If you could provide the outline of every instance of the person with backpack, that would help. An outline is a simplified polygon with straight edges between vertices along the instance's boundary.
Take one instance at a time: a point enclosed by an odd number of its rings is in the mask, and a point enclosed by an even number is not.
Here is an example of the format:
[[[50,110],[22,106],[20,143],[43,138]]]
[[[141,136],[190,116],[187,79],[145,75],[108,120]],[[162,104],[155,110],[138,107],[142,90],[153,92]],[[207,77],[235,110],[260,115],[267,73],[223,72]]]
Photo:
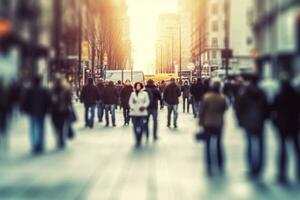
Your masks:
[[[167,85],[165,89],[163,94],[163,98],[165,102],[167,105],[168,110],[167,121],[167,127],[170,127],[171,123],[171,116],[173,112],[173,122],[174,128],[177,128],[178,110],[179,98],[181,95],[181,91],[179,87],[176,83],[174,78],[171,78],[170,83],[171,81],[171,83]]]
[[[148,142],[149,138],[149,121],[151,116],[152,116],[153,122],[153,139],[155,142],[158,138],[157,131],[158,133],[158,103],[160,103],[160,107],[162,110],[163,106],[163,102],[161,94],[159,90],[155,85],[155,82],[151,79],[147,81],[147,83],[145,91],[148,93],[150,101],[150,104],[148,108],[148,116],[146,125],[145,129],[147,140]]]
[[[266,96],[262,90],[258,86],[258,77],[257,76],[250,77],[250,83],[242,88],[238,94],[235,104],[235,110],[239,125],[245,129],[247,141],[247,151],[246,155],[249,168],[249,174],[251,178],[258,178],[261,174],[263,168],[264,160],[264,136],[263,131],[265,122],[268,117],[269,113],[269,107]]]
[[[85,109],[85,127],[88,127],[93,128],[94,126],[94,121],[95,109],[97,101],[100,99],[100,95],[99,95],[97,87],[94,85],[94,81],[91,77],[90,79],[89,77],[87,85],[84,86],[81,93],[80,100],[82,104],[83,102]]]
[[[129,111],[130,113],[129,100],[130,96],[133,91],[133,87],[130,80],[127,80],[126,79],[124,88],[122,89],[120,93],[121,105],[123,109],[124,125],[125,126],[129,125],[130,120]]]
[[[147,109],[150,104],[150,101],[148,93],[143,90],[143,84],[139,82],[138,82],[134,84],[134,91],[131,95],[129,101],[130,111],[130,115],[132,119],[134,132],[136,141],[136,147],[139,148],[141,144],[144,128],[147,121],[148,112]]]
[[[113,81],[109,81],[108,85],[107,86],[104,90],[103,95],[103,102],[105,107],[105,111],[106,127],[108,127],[110,123],[109,122],[109,114],[111,114],[111,118],[113,127],[117,126],[116,125],[116,119],[115,114],[116,106],[118,105],[119,93],[116,87],[115,86]]]

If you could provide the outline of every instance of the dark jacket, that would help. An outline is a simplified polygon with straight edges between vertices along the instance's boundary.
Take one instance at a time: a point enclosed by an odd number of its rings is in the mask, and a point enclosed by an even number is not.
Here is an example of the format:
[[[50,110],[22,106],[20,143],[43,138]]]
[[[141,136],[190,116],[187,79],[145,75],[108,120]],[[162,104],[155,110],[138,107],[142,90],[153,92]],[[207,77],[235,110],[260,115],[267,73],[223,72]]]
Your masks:
[[[81,93],[80,101],[85,104],[90,105],[95,105],[96,103],[100,98],[97,87],[93,84],[88,84],[84,86]]]
[[[265,95],[261,89],[254,85],[250,85],[241,90],[240,92],[237,96],[237,98],[235,102],[235,109],[238,121],[240,126],[257,134],[262,134],[263,129],[265,121],[269,115],[269,106],[267,102],[267,99]]]
[[[121,90],[120,95],[121,101],[121,105],[123,108],[127,108],[128,110],[129,106],[129,99],[131,95],[131,94],[133,91],[133,87],[130,85],[125,85],[123,89]]]
[[[189,98],[190,92],[190,85],[183,85],[181,88],[182,94],[184,99],[185,98]]]
[[[102,101],[103,101],[103,95],[105,87],[103,83],[98,83],[97,86],[99,96],[99,100]]]
[[[195,83],[197,84],[192,84],[190,91],[195,101],[201,101],[204,95],[205,91],[205,89],[202,83],[200,82]]]
[[[149,106],[148,109],[149,112],[153,111],[157,111],[158,109],[158,102],[160,102],[160,105],[162,108],[163,104],[162,97],[160,92],[158,88],[157,87],[153,85],[154,86],[146,86],[146,91],[149,93],[151,93],[152,99],[149,100],[151,101]]]
[[[275,124],[278,128],[280,132],[283,136],[294,136],[298,134],[299,134],[300,124],[299,126],[300,110],[300,99],[299,95],[296,91],[291,85],[287,83],[283,83],[282,86],[281,90],[277,96],[276,95],[275,100],[272,108],[273,112],[273,117]]]
[[[179,103],[179,97],[181,96],[181,92],[179,87],[175,84],[177,83],[170,83],[169,86],[168,84],[164,90],[163,98],[165,102],[169,105],[178,105]]]
[[[26,92],[25,93],[23,105],[23,109],[25,112],[26,113],[30,115],[41,117],[45,116],[49,111],[49,110],[51,103],[51,98],[49,90],[41,86],[36,86],[31,88]]]
[[[118,91],[115,86],[111,85],[113,86],[108,85],[104,90],[103,95],[103,103],[106,105],[116,105],[118,104],[118,100],[119,96]]]

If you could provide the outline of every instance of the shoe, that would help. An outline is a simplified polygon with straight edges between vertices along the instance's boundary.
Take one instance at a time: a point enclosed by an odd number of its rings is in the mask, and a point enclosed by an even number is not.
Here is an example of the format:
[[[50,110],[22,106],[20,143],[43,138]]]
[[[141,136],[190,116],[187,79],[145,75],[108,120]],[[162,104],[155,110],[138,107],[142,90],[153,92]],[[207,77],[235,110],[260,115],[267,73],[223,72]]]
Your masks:
[[[177,128],[177,125],[175,123],[174,128]]]
[[[109,127],[109,124],[106,124],[105,127]]]
[[[113,127],[116,127],[116,124],[113,124]]]
[[[167,124],[167,127],[170,128],[170,124]]]

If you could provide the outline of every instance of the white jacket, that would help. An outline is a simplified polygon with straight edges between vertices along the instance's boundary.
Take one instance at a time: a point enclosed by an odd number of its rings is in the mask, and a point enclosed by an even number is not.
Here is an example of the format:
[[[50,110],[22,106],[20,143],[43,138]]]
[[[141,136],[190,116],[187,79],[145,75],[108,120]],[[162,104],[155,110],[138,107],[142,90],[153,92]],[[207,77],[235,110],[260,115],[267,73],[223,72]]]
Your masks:
[[[132,92],[132,93],[129,100],[130,112],[130,116],[147,116],[148,114],[148,113],[147,109],[150,103],[150,101],[148,93],[144,91],[141,91],[137,94],[136,92]],[[143,107],[145,109],[142,111],[139,109]]]

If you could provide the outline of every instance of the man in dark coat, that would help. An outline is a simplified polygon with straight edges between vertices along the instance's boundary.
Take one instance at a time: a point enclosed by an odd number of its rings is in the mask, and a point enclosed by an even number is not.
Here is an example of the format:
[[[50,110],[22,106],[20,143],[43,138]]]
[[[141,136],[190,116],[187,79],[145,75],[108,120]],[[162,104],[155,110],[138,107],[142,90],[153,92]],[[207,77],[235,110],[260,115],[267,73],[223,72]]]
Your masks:
[[[235,104],[235,109],[238,121],[240,126],[245,129],[247,140],[248,145],[247,150],[247,158],[249,169],[249,175],[253,178],[258,178],[261,174],[263,166],[264,160],[264,136],[263,131],[265,122],[269,115],[269,107],[266,96],[263,92],[258,86],[258,78],[254,76],[250,79],[250,84],[245,86],[240,91],[237,97]]]
[[[184,86],[181,86],[182,95],[183,103],[183,111],[184,113],[186,109],[184,108],[187,108],[187,112],[189,113],[190,103],[190,86],[188,81],[185,81],[183,85]]]
[[[45,117],[48,112],[49,112],[49,108],[51,104],[51,97],[49,92],[46,88],[42,86],[42,81],[41,77],[36,76],[33,80],[32,87],[28,89],[29,90],[25,93],[24,100],[23,109],[30,117],[30,134],[32,149],[33,153],[38,154],[43,152],[44,150],[44,135],[45,127],[44,129],[45,121]]]
[[[158,138],[157,131],[158,133],[158,103],[160,103],[160,107],[162,110],[163,106],[163,102],[161,94],[159,90],[155,85],[154,81],[152,80],[148,80],[147,83],[146,88],[146,92],[148,92],[149,96],[151,96],[150,100],[150,104],[148,108],[148,116],[146,130],[145,129],[146,133],[147,141],[149,138],[149,122],[151,115],[153,119],[153,138],[155,142]]]
[[[287,162],[287,158],[288,154],[287,151],[288,143],[292,143],[294,148],[296,159],[296,174],[299,181],[300,181],[300,153],[299,134],[300,126],[299,122],[300,116],[300,96],[296,91],[291,85],[288,78],[282,79],[281,88],[279,93],[275,98],[273,106],[273,112],[272,114],[274,122],[277,127],[279,131],[280,147],[280,152],[278,156],[278,162],[279,168],[278,181],[285,183],[287,182],[287,169],[288,171]]]
[[[105,108],[106,128],[107,127],[109,126],[109,113],[111,114],[112,124],[115,128],[116,124],[115,113],[116,106],[118,103],[119,94],[117,89],[112,81],[110,81],[107,86],[104,90],[103,95],[103,101]]]
[[[121,105],[123,109],[124,122],[124,126],[129,125],[130,120],[129,111],[130,113],[129,100],[130,96],[133,91],[133,87],[130,80],[126,80],[124,88],[122,89],[120,93]]]
[[[197,82],[193,84],[192,85],[190,91],[193,98],[193,104],[195,112],[194,115],[195,118],[198,117],[201,110],[201,102],[203,97],[205,93],[205,89],[201,79],[202,78],[198,78]]]
[[[93,128],[94,124],[94,121],[95,109],[97,101],[100,99],[100,95],[99,95],[97,87],[94,84],[94,82],[92,78],[89,78],[88,80],[88,84],[83,87],[81,94],[80,101],[84,104],[85,110],[85,127],[88,127]],[[90,112],[90,116],[89,118],[89,114]]]
[[[179,97],[181,96],[181,92],[180,89],[176,83],[174,78],[172,78],[170,84],[166,86],[166,87],[163,94],[163,98],[166,103],[168,108],[167,127],[170,127],[171,115],[173,111],[174,117],[173,124],[176,129],[177,127],[178,111]]]
[[[99,92],[99,97],[100,97],[97,103],[97,107],[98,121],[101,122],[103,121],[104,109],[103,98],[102,100],[104,90],[105,88],[103,80],[99,80],[98,85],[97,83],[98,94]]]

